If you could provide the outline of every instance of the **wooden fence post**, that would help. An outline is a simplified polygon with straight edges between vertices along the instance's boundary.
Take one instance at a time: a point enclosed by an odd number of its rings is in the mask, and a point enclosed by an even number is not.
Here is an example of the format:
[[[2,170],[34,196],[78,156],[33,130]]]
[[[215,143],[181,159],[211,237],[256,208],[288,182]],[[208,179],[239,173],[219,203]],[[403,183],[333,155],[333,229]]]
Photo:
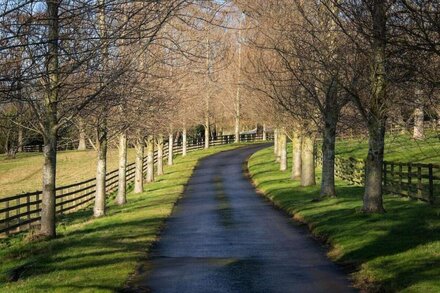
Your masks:
[[[6,201],[6,205],[5,203],[6,209],[5,217],[6,223],[6,234],[9,235],[9,229],[10,225],[9,218],[10,214],[9,216],[9,201]]]
[[[417,187],[418,189],[417,194],[419,197],[420,198],[424,197],[423,196],[422,189],[423,191],[422,178],[422,169],[420,165],[419,164],[417,171],[418,187]]]
[[[402,163],[399,163],[399,194],[401,195],[403,187],[402,184],[403,186],[403,167]]]
[[[17,231],[20,231],[21,225],[21,216],[19,216],[20,212],[20,208],[16,208],[16,213],[18,222],[18,226]],[[20,198],[17,198],[16,201],[16,205],[19,206],[20,204]]]
[[[40,205],[40,193],[38,192],[36,196],[36,209],[38,212],[37,211],[37,216],[39,217],[41,216]]]
[[[435,202],[434,193],[433,173],[433,165],[431,164],[428,165],[429,183],[429,201],[432,205]]]
[[[62,216],[63,212],[63,200],[64,200],[63,196],[64,192],[62,188],[60,191],[60,208],[59,212]],[[67,189],[67,193],[69,190],[70,189]]]
[[[29,193],[27,194],[26,203],[27,218],[28,224],[28,229],[32,228],[31,227],[30,218],[31,220],[30,213],[30,195]]]
[[[394,167],[395,167],[393,162],[389,163],[391,164],[391,169],[390,173],[391,177],[391,192],[394,192],[395,190],[395,178]]]

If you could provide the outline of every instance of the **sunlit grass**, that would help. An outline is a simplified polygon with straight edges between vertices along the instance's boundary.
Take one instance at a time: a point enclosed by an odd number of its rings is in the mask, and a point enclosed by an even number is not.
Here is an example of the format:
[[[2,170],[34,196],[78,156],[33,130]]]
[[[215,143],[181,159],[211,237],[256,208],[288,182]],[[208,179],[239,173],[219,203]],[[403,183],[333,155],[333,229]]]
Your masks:
[[[0,155],[0,187],[0,197],[8,196],[24,192],[28,192],[37,190],[41,190],[42,174],[42,166],[44,159],[42,153],[19,153],[15,159],[7,159],[4,155]],[[95,176],[96,168],[96,160],[97,156],[95,151],[91,150],[85,151],[66,151],[58,152],[57,163],[57,186],[65,185],[77,182],[91,178]],[[108,153],[108,171],[116,169],[118,165],[118,149],[110,149]],[[134,149],[129,149],[128,154],[128,161],[133,163],[135,154]]]
[[[318,186],[305,188],[299,186],[298,182],[290,180],[290,172],[278,172],[279,166],[273,161],[273,150],[269,148],[258,152],[251,157],[249,163],[249,170],[258,188],[278,206],[296,218],[307,223],[315,235],[328,241],[331,245],[329,255],[334,261],[359,269],[353,273],[354,284],[368,291],[382,290],[388,292],[402,291],[407,292],[440,292],[440,206],[431,206],[423,202],[414,201],[397,197],[386,196],[384,202],[387,213],[379,215],[366,215],[361,212],[363,188],[349,185],[337,179],[338,199],[329,199],[319,202],[312,202],[312,198],[318,198],[320,177],[318,173]]]
[[[386,139],[385,150],[385,160],[400,162],[422,162],[427,163],[440,164],[440,139],[439,134],[433,132],[428,134],[425,140],[414,140],[408,135],[388,135]],[[366,158],[368,150],[368,138],[359,138],[357,139],[338,139],[336,146],[336,154],[346,157],[352,157],[360,159]]]
[[[137,195],[129,193],[128,204],[122,207],[110,204],[107,216],[99,219],[93,219],[91,209],[72,214],[62,219],[57,228],[59,237],[51,241],[46,241],[35,243],[30,243],[25,240],[25,235],[18,235],[0,242],[0,292],[112,292],[122,287],[129,275],[133,273],[140,260],[144,259],[148,254],[149,249],[156,239],[159,231],[165,220],[170,214],[175,202],[179,198],[199,159],[219,151],[235,148],[238,145],[228,145],[190,153],[184,158],[179,156],[175,161],[175,165],[170,167],[166,166],[165,175],[157,178],[157,182],[145,185],[145,192]],[[15,282],[7,280],[16,276],[19,280]]]

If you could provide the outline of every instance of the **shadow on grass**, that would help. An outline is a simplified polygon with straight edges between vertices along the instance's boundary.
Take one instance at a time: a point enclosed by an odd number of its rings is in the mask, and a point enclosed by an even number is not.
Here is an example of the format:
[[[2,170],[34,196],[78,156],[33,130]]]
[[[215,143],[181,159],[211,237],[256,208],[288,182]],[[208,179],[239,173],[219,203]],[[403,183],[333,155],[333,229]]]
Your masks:
[[[50,284],[46,284],[43,286],[36,286],[36,289],[43,292],[61,291],[71,291],[73,290],[78,292],[89,291],[109,291],[113,292],[118,289],[117,287],[107,286],[101,284],[79,285],[55,285],[52,283],[48,283]]]
[[[140,194],[129,194],[127,205],[120,206],[110,203],[106,218],[92,219],[93,213],[91,208],[60,217],[57,229],[59,237],[50,241],[46,241],[27,243],[24,234],[12,236],[5,242],[0,244],[0,291],[11,292],[26,292],[38,290],[47,291],[115,291],[122,287],[129,275],[133,273],[140,260],[146,258],[149,249],[154,242],[165,220],[170,214],[175,203],[184,190],[184,187],[199,159],[222,150],[232,149],[232,146],[213,149],[190,154],[186,157],[176,159],[174,166],[166,166],[165,175],[158,177],[156,182],[145,185],[144,192]]]
[[[289,174],[278,171],[276,163],[271,161],[272,153],[266,149],[255,154],[248,163],[251,174],[255,179],[259,188],[278,206],[302,219],[309,224],[314,234],[329,241],[334,248],[328,254],[334,259],[342,263],[356,264],[359,270],[353,274],[356,284],[368,291],[400,291],[407,288],[421,292],[438,292],[440,288],[440,223],[440,208],[436,206],[431,206],[425,203],[392,196],[385,196],[384,203],[387,212],[383,214],[376,214],[370,215],[361,213],[363,188],[356,186],[351,186],[341,181],[337,181],[337,199],[327,199],[320,202],[312,202],[311,199],[319,194],[319,186],[304,188],[300,188],[297,182],[289,180]]]
[[[122,206],[110,205],[107,216],[99,219],[92,219],[93,213],[91,207],[59,218],[58,232],[59,237],[53,240],[31,243],[18,239],[23,236],[19,235],[14,243],[0,252],[1,263],[0,270],[0,291],[17,292],[40,288],[47,290],[70,291],[77,289],[92,291],[101,290],[114,291],[121,287],[129,274],[133,272],[139,259],[146,257],[148,249],[155,240],[160,228],[171,211],[174,204],[183,190],[186,178],[190,176],[192,168],[181,168],[185,174],[178,181],[177,170],[163,176],[156,182],[146,186],[144,193],[136,195],[132,194],[128,195],[128,204]],[[188,162],[178,164],[191,164],[189,159]]]
[[[165,218],[164,216],[156,216],[151,218],[127,221],[122,218],[118,222],[101,224],[94,227],[83,228],[80,233],[67,233],[61,237],[51,241],[38,243],[12,251],[2,261],[13,261],[18,259],[22,260],[19,269],[14,272],[19,275],[17,286],[27,282],[27,288],[33,290],[43,284],[42,288],[49,291],[53,289],[70,291],[79,288],[87,289],[91,292],[103,289],[114,291],[121,287],[125,280],[127,275],[132,272],[135,265],[141,258],[146,257],[147,251]],[[19,288],[16,292],[28,292]],[[8,284],[12,289],[15,283]],[[13,292],[13,289],[4,291]]]

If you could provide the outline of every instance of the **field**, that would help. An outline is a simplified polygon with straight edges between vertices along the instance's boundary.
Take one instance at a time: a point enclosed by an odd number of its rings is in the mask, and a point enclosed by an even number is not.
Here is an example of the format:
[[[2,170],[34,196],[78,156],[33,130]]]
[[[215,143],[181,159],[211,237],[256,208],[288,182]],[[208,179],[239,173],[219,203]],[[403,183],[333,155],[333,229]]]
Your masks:
[[[251,175],[257,187],[277,206],[284,210],[298,220],[308,225],[314,235],[330,245],[328,256],[333,260],[345,266],[352,274],[353,281],[356,286],[371,292],[381,291],[386,292],[440,292],[440,206],[431,206],[426,203],[397,197],[385,196],[384,204],[387,212],[383,214],[367,215],[360,212],[363,191],[362,187],[351,186],[341,180],[337,180],[337,199],[329,199],[319,202],[311,201],[319,196],[319,171],[317,178],[318,185],[313,187],[300,187],[297,181],[290,180],[290,172],[279,172],[279,166],[273,161],[273,149],[269,148],[258,152],[251,157],[248,164]]]
[[[29,191],[41,190],[41,174],[43,158],[41,153],[19,153],[16,159],[7,159],[4,155],[0,155],[0,197],[3,197]],[[385,159],[391,161],[410,162],[420,162],[440,164],[440,139],[433,134],[424,141],[414,141],[408,136],[391,136],[387,137],[385,153]],[[96,159],[96,152],[92,150],[86,151],[63,151],[58,153],[57,180],[57,185],[64,185],[95,177]],[[337,142],[336,153],[345,157],[365,158],[368,148],[367,140],[364,138],[360,139],[339,139]],[[118,164],[117,157],[118,153],[117,149],[110,149],[108,155],[108,171],[116,169]],[[135,157],[134,149],[129,149],[128,156],[128,161],[133,162]]]
[[[13,236],[0,242],[0,292],[110,292],[114,292],[122,287],[141,261],[147,257],[149,248],[156,240],[164,221],[170,214],[176,201],[180,196],[199,159],[208,155],[224,150],[233,149],[239,145],[227,145],[190,153],[184,158],[179,156],[175,161],[175,166],[165,167],[165,175],[158,177],[157,182],[146,184],[144,193],[128,195],[128,204],[122,207],[111,204],[106,217],[93,220],[91,208],[86,210],[69,215],[62,219],[57,226],[58,238],[53,240],[34,243],[28,242],[24,234]]]
[[[0,155],[0,187],[0,197],[11,196],[19,193],[32,191],[41,190],[43,157],[41,153],[18,153],[16,159],[7,159],[4,155]],[[88,179],[95,176],[96,166],[96,152],[92,150],[86,151],[63,151],[58,153],[57,162],[57,186],[65,185]],[[108,171],[116,169],[118,165],[118,149],[109,149],[108,156]],[[133,162],[135,154],[134,149],[129,149],[128,154],[128,162]]]
[[[437,133],[430,133],[425,140],[418,141],[414,140],[408,135],[389,135],[386,138],[385,153],[385,160],[400,162],[410,162],[427,163],[440,164],[440,139]],[[360,159],[365,159],[368,151],[368,138],[359,138],[357,139],[338,139],[336,146],[336,154],[346,157],[352,157]]]

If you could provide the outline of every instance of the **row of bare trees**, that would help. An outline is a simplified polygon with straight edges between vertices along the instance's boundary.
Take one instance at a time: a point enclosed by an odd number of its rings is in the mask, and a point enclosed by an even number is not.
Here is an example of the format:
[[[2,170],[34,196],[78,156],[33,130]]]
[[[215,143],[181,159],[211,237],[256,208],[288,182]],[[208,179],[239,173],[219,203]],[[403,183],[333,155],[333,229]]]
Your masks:
[[[423,124],[425,116],[438,113],[438,80],[439,40],[438,5],[434,0],[415,1],[343,0],[308,1],[272,0],[197,1],[185,0],[150,1],[100,0],[63,1],[59,0],[8,0],[0,3],[0,132],[0,139],[8,153],[19,151],[29,136],[40,138],[44,142],[43,192],[41,236],[55,237],[55,203],[57,148],[61,140],[74,137],[80,151],[91,145],[97,153],[95,217],[104,216],[106,211],[105,193],[107,149],[113,145],[119,148],[119,186],[116,201],[120,204],[127,202],[125,173],[128,147],[133,146],[136,152],[136,167],[135,192],[142,192],[144,180],[154,181],[153,151],[156,146],[159,158],[156,174],[163,174],[163,141],[182,140],[185,155],[187,139],[197,131],[197,124],[207,148],[211,138],[219,132],[234,134],[238,143],[240,130],[254,128],[257,121],[275,130],[275,152],[281,170],[287,170],[287,139],[291,140],[293,149],[292,178],[299,178],[304,186],[315,184],[314,151],[318,136],[322,136],[322,168],[321,197],[336,197],[334,170],[336,135],[352,128],[368,134],[369,146],[363,211],[368,212],[382,212],[382,167],[387,127],[403,126],[411,120],[415,126],[416,138],[423,138]],[[148,156],[147,174],[143,174],[143,157]],[[172,165],[173,157],[171,152],[167,163]]]
[[[421,1],[343,0],[305,1],[235,0],[236,4],[245,16],[242,32],[247,50],[244,63],[245,85],[262,103],[266,103],[266,121],[276,128],[275,154],[282,170],[287,170],[286,153],[286,135],[291,138],[293,147],[292,178],[300,177],[302,186],[315,185],[314,162],[314,147],[318,136],[322,136],[322,166],[321,197],[336,197],[335,180],[335,143],[337,134],[342,134],[350,128],[368,136],[369,148],[366,158],[366,172],[363,211],[367,213],[383,212],[382,193],[382,170],[387,129],[401,127],[410,122],[414,125],[414,139],[424,139],[423,126],[426,117],[431,120],[439,119],[439,30],[439,5],[437,1],[425,0]]]
[[[7,150],[20,151],[26,140],[23,136],[42,139],[44,155],[41,215],[41,237],[56,237],[55,208],[57,157],[57,147],[62,139],[76,137],[78,149],[83,150],[90,146],[97,152],[96,187],[94,217],[103,217],[106,212],[107,149],[113,145],[119,147],[119,186],[116,200],[118,204],[126,204],[127,184],[126,180],[127,150],[132,145],[136,153],[136,166],[134,192],[142,192],[144,181],[150,182],[163,173],[164,143],[167,139],[170,147],[175,139],[182,139],[184,156],[188,137],[197,125],[203,125],[205,146],[209,148],[209,142],[214,133],[235,124],[235,132],[240,132],[240,122],[254,125],[251,118],[240,121],[240,93],[236,60],[242,58],[233,51],[239,40],[238,31],[225,28],[237,24],[236,12],[229,3],[184,0],[150,1],[101,0],[66,1],[58,0],[30,1],[8,0],[0,3],[0,74],[0,92],[1,128]],[[157,166],[153,166],[153,153],[156,148],[158,156]],[[143,174],[145,155],[147,159],[147,174]],[[173,164],[173,155],[171,147],[168,164]]]

